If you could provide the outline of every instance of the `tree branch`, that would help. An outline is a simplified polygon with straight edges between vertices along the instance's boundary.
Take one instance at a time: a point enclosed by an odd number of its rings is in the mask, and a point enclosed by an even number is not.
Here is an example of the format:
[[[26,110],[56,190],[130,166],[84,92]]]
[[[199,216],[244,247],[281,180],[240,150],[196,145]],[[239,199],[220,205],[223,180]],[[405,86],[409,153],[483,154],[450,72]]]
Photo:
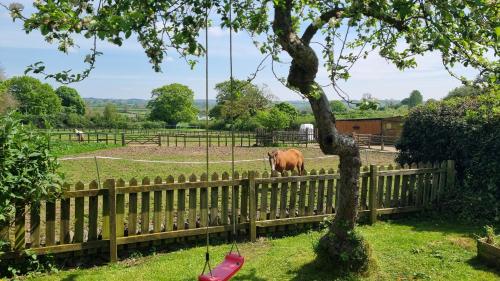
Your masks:
[[[322,26],[330,20],[330,19],[335,18],[339,19],[342,15],[344,8],[337,7],[333,9],[326,12],[319,17],[318,21],[316,21],[312,23],[307,27],[302,36],[302,40],[304,44],[308,45],[313,37]]]

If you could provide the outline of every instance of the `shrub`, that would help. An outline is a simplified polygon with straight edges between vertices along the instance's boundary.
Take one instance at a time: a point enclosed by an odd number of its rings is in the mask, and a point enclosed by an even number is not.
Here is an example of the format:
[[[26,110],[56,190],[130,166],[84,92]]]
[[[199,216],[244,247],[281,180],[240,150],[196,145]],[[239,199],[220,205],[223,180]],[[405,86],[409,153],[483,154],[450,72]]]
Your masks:
[[[430,103],[413,109],[404,123],[401,138],[396,146],[400,151],[397,160],[400,164],[418,162],[433,162],[451,159],[456,161],[456,167],[459,184],[462,188],[450,197],[455,204],[450,204],[450,208],[456,208],[459,213],[469,218],[478,218],[499,220],[498,216],[500,197],[500,153],[500,98],[498,93],[476,97],[457,98],[439,102]]]
[[[47,136],[30,126],[22,125],[20,117],[10,114],[0,118],[0,228],[8,224],[13,216],[15,211],[15,206],[33,203],[38,203],[41,199],[45,199],[49,200],[57,196],[61,190],[61,178],[56,172],[58,165],[57,160],[49,153]]]

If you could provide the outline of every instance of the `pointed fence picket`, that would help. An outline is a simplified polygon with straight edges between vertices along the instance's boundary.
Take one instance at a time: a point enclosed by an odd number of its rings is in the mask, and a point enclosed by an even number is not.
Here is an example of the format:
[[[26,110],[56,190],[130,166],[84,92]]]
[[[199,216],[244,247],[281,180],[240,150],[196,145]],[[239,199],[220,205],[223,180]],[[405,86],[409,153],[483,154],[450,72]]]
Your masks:
[[[102,187],[95,181],[86,184],[79,182],[73,186],[65,185],[65,191],[61,199],[16,208],[16,217],[11,225],[10,237],[8,228],[0,229],[0,236],[11,243],[3,257],[15,256],[28,248],[38,254],[73,252],[92,249],[101,253],[108,252],[112,261],[117,260],[117,250],[124,245],[148,245],[152,242],[157,244],[164,240],[186,237],[199,237],[207,232],[226,234],[232,231],[233,215],[236,220],[237,233],[245,233],[254,242],[258,233],[266,232],[283,231],[320,222],[328,216],[334,216],[340,201],[338,191],[340,175],[332,169],[304,171],[300,176],[296,172],[280,174],[276,172],[259,174],[253,171],[235,174],[231,177],[228,173],[197,176],[193,174],[188,177],[181,175],[175,180],[172,175],[164,179],[157,177],[152,181],[146,177],[139,183],[135,178],[126,183],[123,179],[105,181]],[[359,216],[368,215],[373,224],[380,215],[423,210],[436,205],[444,193],[454,187],[455,174],[453,160],[441,163],[382,167],[373,166],[361,168],[359,186]]]

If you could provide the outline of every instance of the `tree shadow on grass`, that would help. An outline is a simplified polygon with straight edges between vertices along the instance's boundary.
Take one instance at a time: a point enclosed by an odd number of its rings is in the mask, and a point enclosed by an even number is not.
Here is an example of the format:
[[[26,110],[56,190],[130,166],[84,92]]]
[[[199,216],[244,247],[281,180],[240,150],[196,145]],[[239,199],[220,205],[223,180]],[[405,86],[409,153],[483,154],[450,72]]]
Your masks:
[[[244,274],[238,274],[231,280],[243,280],[260,281],[266,281],[267,279],[259,277],[256,274],[256,270],[257,269],[253,268],[248,273]]]
[[[444,234],[453,234],[471,237],[474,237],[474,234],[480,234],[483,227],[481,223],[469,223],[457,220],[453,218],[436,216],[434,213],[422,213],[404,217],[394,216],[387,218],[381,220],[396,225],[402,225],[411,227],[412,231],[423,232],[427,231],[432,232],[438,232]]]
[[[342,281],[340,280],[352,281],[359,280],[359,278],[345,273],[341,271],[333,265],[328,265],[315,259],[315,260],[311,262],[304,265],[297,270],[293,271],[289,271],[289,273],[295,275],[295,277],[289,280],[294,281],[331,281],[335,280]]]
[[[78,280],[76,279],[80,276],[79,275],[75,273],[72,273],[62,279],[60,280],[63,281],[73,281]]]

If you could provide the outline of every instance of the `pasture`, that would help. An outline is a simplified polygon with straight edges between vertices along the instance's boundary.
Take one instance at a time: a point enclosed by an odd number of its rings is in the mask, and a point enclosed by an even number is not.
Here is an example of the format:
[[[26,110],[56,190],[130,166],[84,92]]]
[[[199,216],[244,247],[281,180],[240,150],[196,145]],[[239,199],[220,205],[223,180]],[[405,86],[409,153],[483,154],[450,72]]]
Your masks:
[[[322,266],[314,263],[315,256],[312,247],[322,233],[315,231],[277,239],[269,237],[260,239],[255,243],[240,243],[240,249],[246,259],[246,264],[233,280],[273,281],[284,280],[304,281],[309,280],[323,281],[330,280],[483,280],[498,280],[498,272],[484,266],[475,257],[475,243],[473,234],[480,234],[480,228],[462,223],[418,217],[390,221],[380,222],[372,226],[360,225],[358,229],[372,246],[374,264],[369,276],[353,277],[340,277],[327,273],[331,266]],[[35,275],[28,280],[162,280],[177,281],[194,280],[203,267],[205,246],[199,245],[197,247],[171,252],[156,252],[152,248],[147,256],[138,253],[115,264],[85,269],[75,269],[47,275]],[[216,261],[220,261],[230,246],[226,244],[211,247],[212,258]]]
[[[69,183],[74,183],[78,181],[89,182],[97,178],[97,173],[94,159],[90,158],[96,156],[123,158],[118,160],[104,159],[98,159],[101,180],[108,178],[121,178],[128,180],[135,177],[139,179],[147,176],[152,179],[158,176],[165,177],[169,175],[177,176],[181,174],[189,175],[193,174],[200,175],[205,172],[205,147],[173,147],[139,146],[116,147],[101,149],[106,146],[95,146],[82,144],[90,150],[96,149],[96,151],[80,153],[73,153],[77,148],[73,149],[67,148],[68,153],[60,152],[58,156],[62,159],[60,171],[65,174],[65,180]],[[247,147],[235,147],[235,170],[241,172],[251,170],[262,172],[271,170],[267,158],[267,152],[277,148]],[[300,148],[305,158],[305,168],[308,172],[313,169],[330,168],[337,169],[338,163],[338,157],[325,157],[319,148],[315,147]],[[366,166],[371,164],[382,165],[394,164],[394,153],[365,150],[361,152],[362,163]],[[231,147],[209,147],[209,158],[211,162],[231,161]],[[210,163],[210,174],[214,172],[221,174],[225,172],[231,173],[231,162]],[[144,160],[178,162],[198,162],[196,163],[173,163],[135,162],[129,160]],[[78,158],[76,157],[90,157],[86,159],[63,160],[65,158]],[[81,144],[68,144],[69,147],[77,147]],[[243,162],[241,160],[253,160]]]

